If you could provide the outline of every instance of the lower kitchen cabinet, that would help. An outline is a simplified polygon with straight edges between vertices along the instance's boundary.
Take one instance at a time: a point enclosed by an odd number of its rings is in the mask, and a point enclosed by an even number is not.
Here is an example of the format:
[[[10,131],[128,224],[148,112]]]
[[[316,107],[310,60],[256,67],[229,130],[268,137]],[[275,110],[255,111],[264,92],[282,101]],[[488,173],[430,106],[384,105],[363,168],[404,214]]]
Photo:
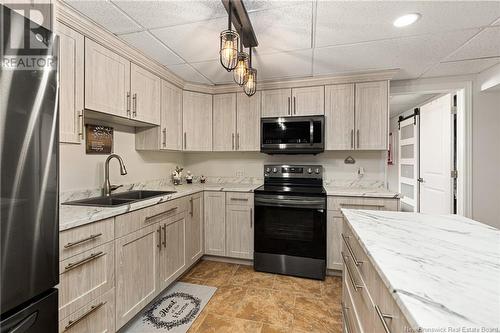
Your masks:
[[[226,256],[230,257],[246,259],[253,259],[254,238],[253,227],[253,206],[245,205],[227,205],[226,210]]]
[[[185,243],[186,229],[186,213],[182,213],[166,219],[159,223],[160,229],[159,265],[158,270],[159,276],[158,280],[159,284],[159,290],[163,290],[181,274],[186,265]]]
[[[203,253],[203,243],[204,239],[203,230],[203,217],[204,211],[203,206],[203,193],[193,194],[189,199],[189,202],[186,226],[186,258],[187,266],[189,266],[202,257]]]
[[[66,318],[59,321],[59,333],[83,333],[96,332],[111,333],[115,332],[115,298],[114,289],[112,289],[103,295],[97,298]]]
[[[76,311],[89,302],[105,293],[113,288],[114,284],[114,254],[113,241],[68,258],[60,262],[59,269],[60,273],[59,294],[59,318],[64,318]]]
[[[160,223],[156,223],[115,240],[116,264],[115,263],[116,275],[116,328],[118,329],[126,323],[156,296],[159,292],[159,284],[157,280],[159,276],[158,270],[159,266],[160,238]]]
[[[204,213],[205,235],[205,254],[224,256],[225,254],[225,192],[204,192],[204,200],[205,206]]]
[[[343,218],[334,216],[333,211],[328,211],[327,216],[327,268],[335,270],[342,270],[343,264],[341,255],[342,241],[341,237]]]

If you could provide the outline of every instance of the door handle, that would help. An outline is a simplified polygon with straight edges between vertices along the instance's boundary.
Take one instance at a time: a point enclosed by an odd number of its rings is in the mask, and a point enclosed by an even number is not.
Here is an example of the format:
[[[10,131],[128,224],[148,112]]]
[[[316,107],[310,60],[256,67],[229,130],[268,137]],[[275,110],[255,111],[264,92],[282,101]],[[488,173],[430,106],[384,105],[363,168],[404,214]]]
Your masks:
[[[286,114],[291,115],[291,100],[289,96],[288,99],[288,113]]]
[[[65,327],[65,331],[69,329],[88,316],[95,311],[101,307],[106,304],[106,302],[102,302],[98,304],[91,306],[91,308],[79,317],[76,319],[72,321],[69,321],[67,326]]]
[[[99,234],[91,234],[91,235],[87,237],[74,242],[69,242],[65,245],[64,246],[65,249],[75,246],[88,241],[92,240],[101,236],[102,236],[102,233],[97,233]]]
[[[163,142],[162,144],[164,148],[166,145],[166,128],[164,128],[162,132],[163,132]]]
[[[236,150],[239,150],[240,148],[240,136],[238,132],[236,135]]]
[[[423,178],[419,177],[417,180],[418,182],[423,183],[425,182]]]
[[[390,329],[385,319],[393,319],[393,315],[383,314],[378,305],[375,305],[375,308],[377,315],[379,318],[386,333],[391,333]]]
[[[293,112],[296,116],[296,98],[294,95],[293,100],[293,105],[294,103]]]
[[[235,135],[236,134],[232,133],[232,150],[235,150]]]
[[[354,129],[351,129],[351,147],[353,150],[354,146]]]
[[[184,134],[184,149],[187,149],[187,136],[185,131]]]
[[[250,227],[252,230],[253,226],[253,210],[254,209],[250,208]]]
[[[164,224],[162,228],[163,230],[163,239],[162,243],[165,248],[166,248],[166,224]]]
[[[127,116],[130,117],[131,106],[131,102],[130,98],[131,96],[130,92],[127,92],[126,97],[127,110],[126,110],[127,112]]]
[[[82,109],[78,115],[78,116],[80,123],[80,130],[78,134],[81,139],[85,138],[84,137],[84,112]]]
[[[157,246],[159,249],[160,252],[161,250],[161,226],[159,226],[157,230],[158,234],[158,242]]]
[[[190,216],[193,216],[194,212],[193,211],[193,198],[190,198]]]
[[[89,256],[79,261],[73,263],[69,263],[65,268],[64,272],[66,272],[96,259],[99,257],[103,256],[105,253],[101,251],[100,252],[94,253],[93,253]]]
[[[357,148],[360,148],[360,140],[359,129],[357,129],[357,140],[356,138],[357,144]]]
[[[23,333],[25,332],[35,324],[38,316],[39,311],[35,311],[37,312],[32,313],[26,318],[24,319],[20,322],[14,327],[9,330],[10,333]]]
[[[136,117],[137,115],[137,93],[134,93],[133,96],[133,117]]]

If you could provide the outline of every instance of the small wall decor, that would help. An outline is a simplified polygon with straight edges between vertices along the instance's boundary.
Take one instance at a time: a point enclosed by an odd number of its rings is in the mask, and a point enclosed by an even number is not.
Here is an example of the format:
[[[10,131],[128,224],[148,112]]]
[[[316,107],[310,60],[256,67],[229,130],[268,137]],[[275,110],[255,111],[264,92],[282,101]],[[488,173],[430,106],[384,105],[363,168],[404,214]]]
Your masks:
[[[356,161],[355,160],[352,156],[348,156],[344,161],[345,164],[355,164]]]
[[[113,128],[107,126],[87,124],[86,127],[86,154],[111,154],[113,149]]]

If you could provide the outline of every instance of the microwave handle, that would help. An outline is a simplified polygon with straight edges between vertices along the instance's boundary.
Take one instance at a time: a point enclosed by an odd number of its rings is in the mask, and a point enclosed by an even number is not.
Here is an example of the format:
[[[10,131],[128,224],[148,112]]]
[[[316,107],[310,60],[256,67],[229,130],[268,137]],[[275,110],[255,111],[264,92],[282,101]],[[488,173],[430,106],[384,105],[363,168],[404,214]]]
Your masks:
[[[313,138],[314,140],[314,128],[313,121],[311,118],[310,123],[310,144],[311,146],[314,145]]]

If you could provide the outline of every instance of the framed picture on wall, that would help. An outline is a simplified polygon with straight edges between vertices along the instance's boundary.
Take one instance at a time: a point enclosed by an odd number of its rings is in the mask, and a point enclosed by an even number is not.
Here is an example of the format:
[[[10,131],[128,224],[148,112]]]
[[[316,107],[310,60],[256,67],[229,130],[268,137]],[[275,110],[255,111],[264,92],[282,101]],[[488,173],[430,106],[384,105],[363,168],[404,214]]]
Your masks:
[[[87,124],[86,127],[86,154],[111,154],[113,150],[113,128],[107,126]]]

